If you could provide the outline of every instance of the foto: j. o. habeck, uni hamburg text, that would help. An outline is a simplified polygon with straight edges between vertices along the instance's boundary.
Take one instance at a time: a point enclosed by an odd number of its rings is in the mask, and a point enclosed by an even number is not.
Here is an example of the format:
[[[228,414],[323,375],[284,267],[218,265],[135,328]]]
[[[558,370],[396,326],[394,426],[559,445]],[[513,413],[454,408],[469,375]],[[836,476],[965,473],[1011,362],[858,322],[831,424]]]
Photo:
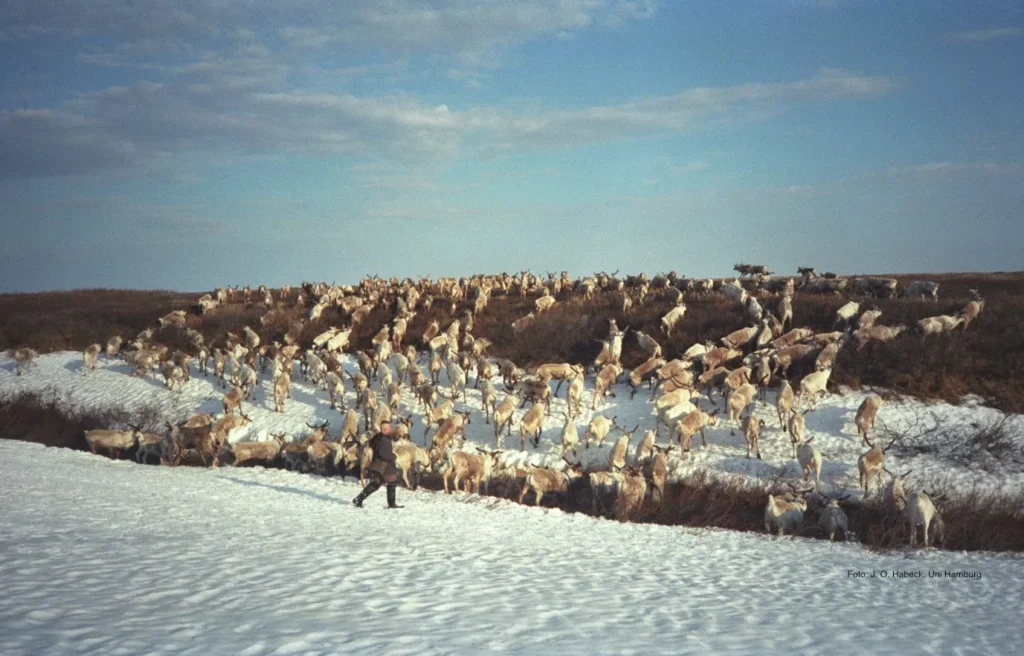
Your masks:
[[[982,573],[977,571],[961,570],[913,570],[894,569],[890,570],[847,570],[846,577],[852,579],[937,579],[960,580],[978,580],[982,579]]]

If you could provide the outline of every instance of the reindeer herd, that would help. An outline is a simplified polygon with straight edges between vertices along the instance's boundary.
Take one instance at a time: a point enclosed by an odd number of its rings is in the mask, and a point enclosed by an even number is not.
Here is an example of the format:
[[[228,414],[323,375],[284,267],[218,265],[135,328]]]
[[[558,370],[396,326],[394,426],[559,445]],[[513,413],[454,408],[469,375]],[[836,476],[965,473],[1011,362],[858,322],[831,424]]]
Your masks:
[[[364,475],[370,457],[367,440],[385,418],[396,425],[398,466],[406,485],[414,488],[425,471],[442,473],[443,487],[486,492],[492,476],[521,479],[520,503],[532,495],[534,504],[584,484],[591,490],[593,512],[629,517],[646,502],[662,505],[670,459],[688,459],[695,435],[707,449],[706,429],[724,423],[743,432],[749,457],[759,458],[769,422],[753,413],[774,388],[778,432],[788,437],[806,488],[769,496],[765,512],[766,531],[779,534],[797,532],[810,505],[830,539],[848,525],[839,499],[826,498],[819,486],[823,455],[805,435],[805,415],[825,393],[839,349],[894,340],[906,327],[879,325],[880,310],[863,308],[853,294],[871,298],[904,296],[937,299],[938,285],[918,280],[901,291],[893,278],[848,279],[801,266],[799,279],[773,277],[765,266],[739,264],[735,268],[742,278],[723,281],[684,279],[673,273],[619,277],[604,272],[577,280],[549,273],[546,279],[529,273],[414,280],[367,276],[354,287],[304,282],[299,288],[219,288],[197,300],[192,315],[215,314],[237,302],[265,309],[258,326],[244,326],[240,334],[229,332],[208,343],[204,334],[188,325],[202,322],[182,309],[168,314],[130,340],[117,336],[83,351],[83,374],[96,370],[100,358],[122,357],[136,377],[160,372],[169,391],[189,385],[192,371],[214,378],[224,391],[220,418],[200,412],[153,435],[138,428],[87,431],[88,448],[117,455],[135,448],[136,460],[176,465],[193,456],[205,465],[278,464],[297,471]],[[552,362],[525,369],[506,358],[489,357],[493,339],[474,335],[475,323],[493,296],[535,299],[529,312],[511,321],[501,338],[514,340],[559,303],[575,300],[585,306],[610,297],[625,316],[647,304],[666,303],[658,338],[635,328],[620,329],[613,318],[598,355],[590,362]],[[885,455],[894,442],[880,447],[869,439],[884,399],[869,395],[855,414],[857,430],[868,449],[859,459],[860,483],[865,500],[874,486],[884,501],[904,513],[911,530],[923,525],[925,545],[941,521],[930,495],[920,490],[908,498],[902,486],[906,473],[883,483]],[[242,407],[256,402],[261,382],[268,381],[265,404],[275,412],[285,412],[297,376],[341,413],[340,432],[331,436],[328,421],[310,425],[307,436],[272,435],[268,442],[229,441],[230,433],[253,422]],[[750,325],[670,355],[662,345],[686,319],[686,298],[703,298],[716,293],[739,306]],[[595,411],[625,382],[632,398],[647,384],[654,419],[629,456],[640,423],[630,429]],[[836,311],[834,330],[822,333],[794,325],[792,298],[797,293],[850,293],[850,301]],[[518,410],[519,452],[535,452],[564,385],[564,424],[554,448],[558,464],[541,465],[509,458],[503,439],[511,435]],[[970,325],[984,309],[984,298],[971,289],[971,299],[957,314],[929,317],[917,323],[921,339]],[[471,376],[484,423],[493,425],[494,449],[464,448],[474,409],[465,410]],[[388,317],[365,350],[354,349],[353,340],[374,310]],[[413,416],[400,414],[404,398],[412,398],[425,426],[421,447],[412,433]],[[647,359],[627,372],[622,363],[623,345],[629,336]],[[176,330],[189,347],[173,351],[154,339],[155,330]],[[14,352],[18,375],[31,366],[38,354],[25,347]],[[576,420],[582,415],[589,381],[591,418],[581,439]],[[417,338],[409,339],[409,328],[419,314],[428,318]],[[358,371],[345,371],[346,354],[354,360]],[[601,461],[581,457],[587,453],[605,453]],[[614,430],[620,434],[607,450],[605,443]],[[792,370],[808,371],[791,383]]]

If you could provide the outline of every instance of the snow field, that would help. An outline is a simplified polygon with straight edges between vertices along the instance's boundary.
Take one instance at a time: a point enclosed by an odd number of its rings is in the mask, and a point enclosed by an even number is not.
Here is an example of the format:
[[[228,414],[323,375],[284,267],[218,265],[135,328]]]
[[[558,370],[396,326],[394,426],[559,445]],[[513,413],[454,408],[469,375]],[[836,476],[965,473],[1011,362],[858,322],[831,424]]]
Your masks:
[[[1009,653],[1024,637],[1019,611],[1024,583],[1024,561],[1015,556],[934,551],[876,555],[853,544],[614,522],[469,495],[398,491],[405,510],[387,512],[382,492],[370,498],[362,511],[350,506],[357,484],[278,470],[142,467],[81,452],[0,440],[0,583],[0,654],[193,654],[482,653],[764,653],[795,650],[801,653]],[[893,571],[965,571],[981,578],[851,579],[849,571]]]

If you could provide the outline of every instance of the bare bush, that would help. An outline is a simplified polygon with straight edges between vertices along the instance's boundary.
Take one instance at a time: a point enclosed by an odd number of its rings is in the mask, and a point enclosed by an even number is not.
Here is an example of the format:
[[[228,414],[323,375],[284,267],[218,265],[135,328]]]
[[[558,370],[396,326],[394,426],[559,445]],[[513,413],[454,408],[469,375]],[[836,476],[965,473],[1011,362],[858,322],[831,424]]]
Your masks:
[[[1001,413],[989,419],[982,419],[966,424],[946,424],[935,412],[921,408],[913,412],[910,423],[902,427],[889,426],[879,419],[881,440],[885,442],[896,439],[892,452],[904,459],[924,454],[964,468],[997,473],[1024,469],[1024,442],[1016,438],[1012,430],[1011,415]]]
[[[70,392],[59,392],[52,386],[39,391],[22,391],[0,398],[0,438],[34,442],[50,446],[87,450],[84,434],[85,430],[116,428],[127,428],[131,425],[138,426],[143,432],[158,432],[163,426],[164,410],[156,404],[146,404],[131,410],[114,404],[86,409],[77,407]]]

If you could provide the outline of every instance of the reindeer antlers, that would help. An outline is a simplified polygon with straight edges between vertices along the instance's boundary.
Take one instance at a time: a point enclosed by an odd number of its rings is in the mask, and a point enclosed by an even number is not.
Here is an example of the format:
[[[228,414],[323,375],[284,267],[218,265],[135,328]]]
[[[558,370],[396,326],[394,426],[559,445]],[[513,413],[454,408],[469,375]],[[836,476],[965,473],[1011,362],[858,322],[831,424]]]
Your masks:
[[[795,485],[792,481],[787,481],[787,484],[795,494],[801,495],[805,495],[810,493],[810,492],[814,491],[814,487],[807,488],[802,490],[798,490]]]
[[[639,427],[639,422],[632,430],[628,430],[623,426],[619,425],[616,420],[618,419],[616,414],[612,419],[612,425],[619,430],[625,434],[631,435],[635,433]]]

